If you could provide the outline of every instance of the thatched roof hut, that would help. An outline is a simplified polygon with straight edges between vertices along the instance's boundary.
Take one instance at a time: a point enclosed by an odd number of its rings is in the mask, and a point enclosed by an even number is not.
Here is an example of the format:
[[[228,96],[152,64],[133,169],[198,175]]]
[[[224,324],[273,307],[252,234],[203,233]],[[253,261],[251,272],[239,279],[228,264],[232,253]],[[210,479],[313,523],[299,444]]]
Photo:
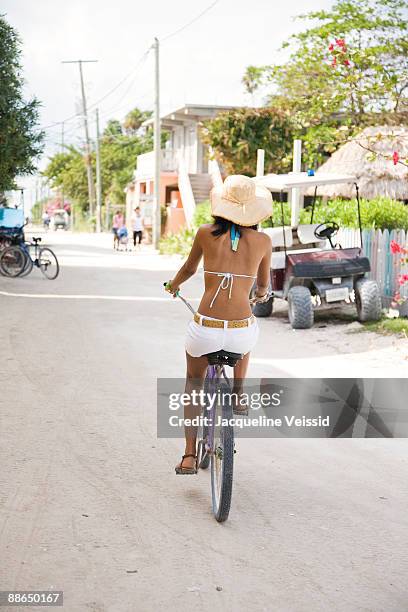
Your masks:
[[[399,200],[408,200],[408,168],[400,163],[394,164],[392,157],[395,150],[398,154],[400,159],[405,162],[408,158],[408,127],[384,126],[380,127],[368,127],[355,139],[342,145],[315,173],[337,173],[352,174],[357,177],[360,190],[360,195],[364,198],[371,199],[378,196],[384,196]],[[351,198],[355,196],[354,186],[350,184],[336,184],[319,187],[318,194],[323,196]],[[375,151],[379,155],[374,155],[371,151]]]

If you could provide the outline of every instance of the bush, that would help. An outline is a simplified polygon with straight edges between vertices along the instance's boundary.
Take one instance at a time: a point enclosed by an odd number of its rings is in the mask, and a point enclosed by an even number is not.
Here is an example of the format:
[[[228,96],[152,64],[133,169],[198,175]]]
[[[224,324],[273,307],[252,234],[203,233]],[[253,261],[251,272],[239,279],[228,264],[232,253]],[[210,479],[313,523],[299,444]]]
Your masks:
[[[408,230],[408,207],[401,202],[382,197],[371,200],[361,200],[361,217],[363,229],[403,229]],[[187,256],[191,248],[196,231],[201,225],[209,223],[213,220],[210,209],[210,203],[206,201],[197,206],[193,218],[193,227],[190,231],[186,229],[179,233],[164,237],[160,243],[160,253],[167,254],[179,254]],[[318,201],[315,207],[313,223],[322,223],[326,221],[335,221],[343,228],[358,228],[358,216],[356,199],[350,200],[335,199],[324,203]],[[262,227],[281,226],[281,207],[280,202],[275,200],[273,204],[273,216],[262,223]],[[311,208],[301,210],[300,223],[309,225],[311,216]],[[284,211],[285,225],[290,225],[291,214],[290,205],[285,201],[283,205]]]
[[[206,201],[197,205],[194,213],[193,222],[193,228],[190,230],[186,228],[176,234],[169,234],[160,239],[159,250],[160,253],[169,255],[178,254],[184,257],[188,256],[198,227],[204,224],[211,223],[213,219],[211,214],[209,201]]]
[[[408,229],[408,207],[401,202],[382,197],[379,197],[371,200],[361,200],[361,220],[363,229],[378,229],[382,230],[387,229]],[[337,222],[341,227],[358,228],[358,219],[357,204],[355,199],[349,200],[336,199],[327,202],[327,204],[321,203],[316,203],[313,221],[316,223],[322,223],[328,220]],[[300,217],[300,223],[310,223],[311,209],[302,209]]]
[[[188,256],[191,249],[196,231],[195,229],[184,229],[176,234],[170,234],[164,237],[160,240],[159,249],[160,254],[165,254],[169,255],[178,254],[184,257]]]
[[[193,220],[193,225],[196,229],[202,225],[214,222],[211,212],[211,208],[210,203],[208,200],[197,205],[194,213]]]
[[[211,223],[213,222],[209,201],[205,201],[197,206],[194,214],[193,221],[194,228],[198,229],[201,225]],[[261,223],[262,227],[271,227],[273,219],[273,226],[281,225],[281,211],[280,202],[274,200],[273,205],[273,216]],[[291,215],[289,203],[283,202],[285,224],[289,224]]]

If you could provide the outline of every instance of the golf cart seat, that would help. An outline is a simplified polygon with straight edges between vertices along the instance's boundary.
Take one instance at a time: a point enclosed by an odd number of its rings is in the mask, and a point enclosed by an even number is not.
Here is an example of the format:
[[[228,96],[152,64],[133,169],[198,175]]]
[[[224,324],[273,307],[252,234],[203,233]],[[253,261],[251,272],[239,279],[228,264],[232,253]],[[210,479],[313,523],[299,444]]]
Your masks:
[[[298,239],[301,244],[315,244],[321,248],[325,248],[324,247],[326,243],[326,240],[318,240],[314,233],[316,229],[320,224],[302,224],[297,227],[296,231]]]
[[[221,350],[214,352],[203,355],[205,357],[207,357],[209,365],[227,365],[231,367],[235,367],[236,363],[243,358],[242,354],[230,352],[228,351]]]
[[[269,236],[272,242],[272,248],[280,247],[284,247],[286,242],[286,247],[291,247],[293,243],[293,239],[292,230],[290,227],[285,227],[285,242],[283,235],[283,228],[281,227],[265,228],[261,230]]]
[[[285,268],[285,253],[283,249],[285,247],[283,236],[283,231],[282,227],[276,227],[272,228],[264,228],[263,231],[265,233],[269,236],[272,242],[272,246],[273,250],[272,255],[272,260],[271,264],[273,269],[281,269]],[[285,227],[285,231],[286,247],[289,248],[293,245],[293,240],[292,229],[289,227]],[[276,249],[281,249],[283,250],[275,250]]]

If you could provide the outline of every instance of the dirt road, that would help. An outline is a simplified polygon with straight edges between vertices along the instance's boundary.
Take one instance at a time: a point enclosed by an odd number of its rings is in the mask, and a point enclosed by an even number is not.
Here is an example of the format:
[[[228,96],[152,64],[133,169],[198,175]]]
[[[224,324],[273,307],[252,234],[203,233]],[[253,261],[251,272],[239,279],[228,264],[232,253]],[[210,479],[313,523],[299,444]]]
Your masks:
[[[180,440],[156,439],[156,377],[179,377],[184,374],[183,335],[190,314],[181,304],[163,296],[162,285],[178,263],[146,253],[112,254],[105,239],[57,233],[48,236],[63,264],[61,275],[54,283],[42,279],[37,269],[27,279],[0,279],[1,324],[0,331],[1,370],[0,589],[63,589],[66,612],[155,612],[161,609],[183,611],[372,612],[404,612],[408,610],[407,562],[408,538],[408,445],[407,440],[239,440],[232,507],[229,522],[219,526],[211,516],[209,474],[180,478],[172,471],[181,450]],[[319,321],[312,331],[292,332],[282,315],[261,322],[261,340],[253,356],[251,375],[407,376],[407,341],[365,333],[350,333],[350,323]],[[197,299],[202,281],[200,277],[189,282],[185,294]]]

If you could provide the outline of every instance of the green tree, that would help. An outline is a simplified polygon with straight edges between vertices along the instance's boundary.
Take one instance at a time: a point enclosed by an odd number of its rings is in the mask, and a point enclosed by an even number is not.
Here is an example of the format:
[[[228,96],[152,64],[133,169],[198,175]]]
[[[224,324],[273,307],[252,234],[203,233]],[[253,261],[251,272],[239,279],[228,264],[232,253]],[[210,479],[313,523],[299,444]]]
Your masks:
[[[286,111],[267,108],[240,108],[221,113],[211,120],[204,122],[201,131],[201,137],[204,142],[212,147],[215,157],[224,167],[228,173],[240,173],[250,175],[255,175],[256,169],[257,148],[265,149],[265,172],[284,172],[290,169],[293,132],[290,118]]]
[[[125,196],[124,189],[132,178],[136,165],[137,156],[153,148],[153,144],[151,132],[141,136],[130,136],[123,134],[113,139],[108,133],[101,140],[101,160],[103,192],[104,198],[109,197],[114,203],[121,203],[125,201]]]
[[[124,133],[122,125],[119,121],[113,119],[108,122],[101,139],[100,147],[102,182],[102,196],[104,202],[108,198],[113,202],[119,204],[124,203],[125,199],[124,188],[132,178],[136,163],[137,156],[153,148],[151,130],[140,136],[134,135],[130,136]],[[64,153],[58,153],[51,157],[43,174],[47,177],[52,187],[57,188],[63,188],[66,196],[76,201],[83,211],[87,211],[88,201],[88,193],[86,169],[83,151],[70,145]],[[95,156],[92,152],[91,159],[95,177]]]
[[[123,135],[122,125],[119,120],[115,119],[110,119],[107,123],[103,133],[104,136],[107,137],[115,138],[115,137]]]
[[[408,53],[406,0],[336,0],[331,10],[313,11],[298,18],[307,21],[313,20],[313,25],[305,30],[290,37],[283,47],[289,49],[290,55],[286,64],[248,67],[243,79],[246,89],[252,92],[262,85],[271,88],[267,102],[273,107],[283,108],[289,111],[300,134],[306,134],[309,153],[313,156],[328,150],[324,148],[319,150],[315,143],[339,139],[370,123],[406,121],[408,113]]]
[[[42,174],[49,179],[50,185],[54,188],[63,189],[66,196],[76,201],[83,210],[86,210],[88,206],[88,189],[86,169],[83,152],[70,145],[63,153],[58,153],[51,157],[49,163]]]
[[[20,61],[21,57],[21,42],[16,32],[7,22],[4,17],[0,15],[0,192],[15,188],[15,177],[20,174],[32,174],[35,170],[35,159],[42,153],[44,134],[37,128],[38,118],[39,101],[35,98],[25,101],[22,92],[23,79]]]
[[[138,133],[144,122],[152,116],[152,111],[142,111],[136,107],[127,114],[123,123],[123,127],[127,135],[134,135]]]

